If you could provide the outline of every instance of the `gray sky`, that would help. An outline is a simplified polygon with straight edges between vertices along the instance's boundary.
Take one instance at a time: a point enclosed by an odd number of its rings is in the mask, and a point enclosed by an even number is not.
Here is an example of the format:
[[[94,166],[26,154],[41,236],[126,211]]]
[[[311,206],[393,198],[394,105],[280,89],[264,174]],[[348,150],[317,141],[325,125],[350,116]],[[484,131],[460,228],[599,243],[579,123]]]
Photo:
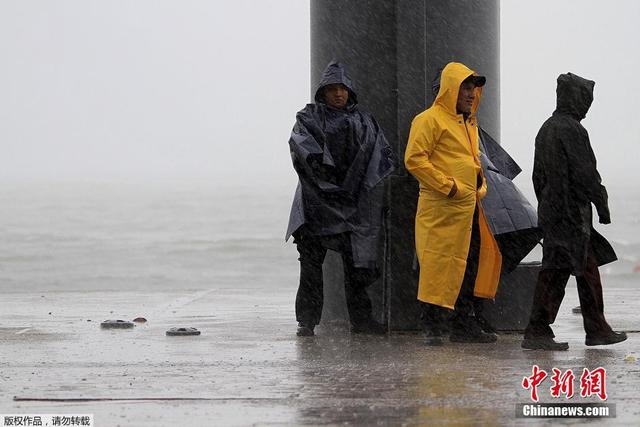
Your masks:
[[[309,6],[306,0],[241,1],[93,0],[2,0],[0,8],[0,178],[207,178],[228,182],[231,177],[248,186],[257,182],[294,183],[286,142],[297,111],[309,98]],[[640,39],[640,1],[553,0],[538,1],[502,0],[502,142],[525,170],[517,184],[529,187],[535,133],[555,107],[555,79],[559,73],[571,71],[596,81],[595,102],[585,122],[606,184],[640,178],[637,165],[640,123],[635,117],[640,81],[635,74],[640,68],[637,44]]]
[[[255,183],[256,179],[291,180],[287,141],[295,114],[309,97],[309,4],[301,0],[253,1],[80,0],[40,1],[4,0],[0,4],[0,132],[0,177],[113,177],[143,179],[183,177],[224,179],[237,174],[242,184]]]
[[[640,94],[640,80],[637,75],[640,68],[640,2],[633,0],[596,1],[592,0],[539,0],[533,1],[503,0],[501,4],[501,142],[523,168],[523,173],[515,181],[524,189],[531,186],[531,177],[534,139],[541,125],[555,108],[556,76],[569,71],[595,81],[594,102],[587,116],[582,123],[587,128],[605,185],[636,184],[640,178],[640,122],[637,118],[637,101]]]

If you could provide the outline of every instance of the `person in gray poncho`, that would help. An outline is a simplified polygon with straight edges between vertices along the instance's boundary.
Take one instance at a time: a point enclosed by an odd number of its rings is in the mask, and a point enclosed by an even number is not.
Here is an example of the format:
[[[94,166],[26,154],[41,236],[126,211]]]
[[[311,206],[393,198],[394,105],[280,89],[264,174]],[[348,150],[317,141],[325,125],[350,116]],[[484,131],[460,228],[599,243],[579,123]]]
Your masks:
[[[293,165],[299,179],[292,206],[286,239],[293,235],[300,257],[300,281],[295,304],[299,336],[314,336],[314,328],[320,321],[323,302],[323,285],[322,264],[328,248],[339,252],[343,258],[346,300],[353,333],[385,333],[384,327],[372,318],[371,302],[366,289],[377,277],[377,253],[382,227],[382,204],[381,181],[396,168],[393,153],[380,127],[372,115],[359,109],[353,83],[341,63],[331,62],[324,71],[312,103],[297,113],[296,120],[289,142]]]

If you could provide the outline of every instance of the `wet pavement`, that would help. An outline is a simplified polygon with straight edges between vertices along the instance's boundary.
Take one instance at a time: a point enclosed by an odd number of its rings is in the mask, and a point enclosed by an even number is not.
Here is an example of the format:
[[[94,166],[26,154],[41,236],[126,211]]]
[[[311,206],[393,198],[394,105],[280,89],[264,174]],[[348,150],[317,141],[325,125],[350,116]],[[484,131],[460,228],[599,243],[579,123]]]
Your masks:
[[[392,334],[384,337],[352,335],[345,329],[318,328],[316,337],[296,338],[293,308],[295,289],[214,289],[203,291],[149,292],[16,292],[3,294],[0,310],[0,413],[94,414],[96,426],[321,425],[558,425],[638,425],[640,421],[640,323],[635,288],[607,288],[604,295],[607,318],[616,329],[632,331],[627,342],[607,347],[585,347],[580,316],[570,311],[578,302],[574,284],[570,283],[555,329],[558,339],[569,341],[568,352],[522,351],[519,334],[502,334],[496,344],[447,344],[442,347],[427,347],[419,334]],[[580,398],[578,379],[583,368],[606,367],[607,403],[616,404],[617,418],[593,420],[575,419],[516,419],[516,403],[530,403],[530,392],[521,387],[522,377],[530,375],[534,363],[549,372],[555,367],[576,373],[576,395],[572,400],[551,398],[548,381],[539,390],[541,402],[576,403],[599,402],[598,397]],[[149,320],[130,329],[104,329],[99,326],[106,319],[132,320],[139,316]],[[170,327],[194,327],[201,331],[201,336],[165,336]]]

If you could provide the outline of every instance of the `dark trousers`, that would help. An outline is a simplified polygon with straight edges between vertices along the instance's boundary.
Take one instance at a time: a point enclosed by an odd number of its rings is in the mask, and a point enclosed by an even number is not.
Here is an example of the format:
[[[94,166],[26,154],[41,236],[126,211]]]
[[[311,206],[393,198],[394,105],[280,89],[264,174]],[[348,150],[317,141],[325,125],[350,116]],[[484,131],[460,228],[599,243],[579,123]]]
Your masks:
[[[547,269],[539,271],[529,323],[525,331],[525,338],[546,337],[555,337],[554,333],[549,325],[554,323],[565,293],[566,285],[571,274],[571,269]],[[602,286],[597,264],[595,257],[590,253],[587,259],[584,275],[576,277],[578,293],[583,320],[584,330],[588,336],[600,336],[609,334],[612,330],[605,319],[603,311],[603,303]]]
[[[458,297],[455,303],[451,326],[455,329],[465,329],[468,324],[469,317],[473,316],[474,312],[474,305],[479,306],[477,299],[473,294],[478,269],[480,250],[480,235],[477,205],[473,217],[472,231],[465,272]],[[445,330],[449,329],[448,320],[451,314],[449,310],[443,307],[427,303],[422,303],[422,307],[421,320],[426,330],[435,329],[441,332]]]
[[[335,250],[341,254],[344,268],[344,280],[346,300],[351,325],[364,325],[372,318],[372,308],[371,301],[366,291],[366,287],[375,279],[374,270],[354,267],[349,234],[342,234],[330,236],[295,236],[295,241],[300,257],[300,281],[295,304],[297,321],[315,326],[320,322],[323,304],[323,278],[322,265],[328,249]]]

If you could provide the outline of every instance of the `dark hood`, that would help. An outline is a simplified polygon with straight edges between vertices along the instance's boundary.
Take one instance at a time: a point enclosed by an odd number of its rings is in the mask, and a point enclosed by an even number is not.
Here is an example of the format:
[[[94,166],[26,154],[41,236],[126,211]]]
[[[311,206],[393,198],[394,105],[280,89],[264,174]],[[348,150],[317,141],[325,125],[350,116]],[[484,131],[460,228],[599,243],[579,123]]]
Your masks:
[[[324,97],[322,89],[326,86],[332,84],[342,84],[347,87],[349,94],[349,99],[346,105],[353,105],[357,104],[357,96],[354,88],[354,84],[350,77],[347,75],[346,70],[343,64],[336,61],[331,61],[323,72],[314,97],[314,101],[324,103]]]
[[[557,104],[556,111],[562,113],[568,114],[581,121],[586,115],[593,101],[593,92],[595,81],[585,79],[572,73],[566,73],[559,76],[557,80]]]

